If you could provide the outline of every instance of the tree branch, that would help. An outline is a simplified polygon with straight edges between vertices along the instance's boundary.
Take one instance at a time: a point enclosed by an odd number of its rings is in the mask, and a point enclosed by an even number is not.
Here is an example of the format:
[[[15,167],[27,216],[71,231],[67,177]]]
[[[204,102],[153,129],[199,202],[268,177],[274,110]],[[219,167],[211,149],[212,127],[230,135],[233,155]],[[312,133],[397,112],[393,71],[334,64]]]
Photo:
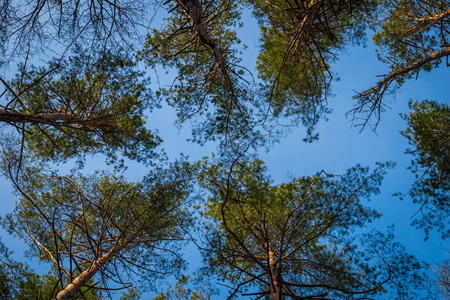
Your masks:
[[[99,127],[99,125],[105,125],[100,122],[93,120],[81,118],[70,114],[62,113],[53,113],[41,115],[37,114],[33,114],[21,113],[16,111],[4,109],[0,109],[0,122],[13,123],[36,123],[56,126],[59,125],[66,125],[73,124],[82,125],[90,127]]]
[[[433,52],[419,60],[412,63],[407,66],[402,68],[387,75],[373,87],[358,94],[352,97],[358,101],[357,107],[347,112],[347,115],[353,112],[354,118],[356,114],[366,113],[365,121],[361,124],[364,128],[372,116],[375,115],[377,119],[375,126],[375,129],[380,119],[380,113],[384,110],[382,100],[384,95],[393,82],[412,71],[416,70],[428,63],[450,55],[450,47],[446,47],[445,49],[435,52]]]

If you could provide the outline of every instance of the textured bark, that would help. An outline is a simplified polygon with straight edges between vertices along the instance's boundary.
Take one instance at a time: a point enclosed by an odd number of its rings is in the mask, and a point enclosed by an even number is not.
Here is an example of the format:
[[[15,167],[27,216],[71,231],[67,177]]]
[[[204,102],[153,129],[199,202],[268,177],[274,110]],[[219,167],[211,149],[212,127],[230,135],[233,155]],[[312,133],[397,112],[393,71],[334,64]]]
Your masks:
[[[182,5],[189,16],[196,30],[198,36],[201,42],[213,51],[215,57],[225,77],[227,84],[232,88],[232,82],[228,74],[225,60],[221,51],[214,41],[209,35],[206,29],[202,20],[203,12],[202,6],[199,0],[181,0],[176,1]]]
[[[233,107],[236,103],[237,108],[240,110],[238,103],[238,98],[235,93],[235,87],[229,72],[226,61],[221,50],[217,45],[215,41],[210,37],[207,31],[204,23],[202,19],[203,15],[203,10],[202,5],[199,0],[176,0],[184,9],[189,16],[194,27],[197,33],[197,35],[201,43],[205,45],[212,51],[222,73],[224,78],[227,91],[231,97],[231,102],[230,100],[228,114],[226,122],[226,135],[228,135],[228,128],[230,115]]]
[[[93,278],[97,271],[109,261],[120,251],[124,248],[123,244],[110,250],[105,254],[100,257],[93,262],[89,269],[85,270],[68,285],[63,290],[58,293],[55,299],[60,300],[64,300],[69,299],[73,296],[92,278]]]
[[[276,261],[272,250],[269,250],[269,262],[270,274],[268,274],[270,287],[271,300],[280,300],[284,299],[281,289],[281,283],[278,279],[278,272],[276,264]]]
[[[432,21],[430,22],[435,22],[448,17],[450,16],[450,9],[447,9],[447,10],[439,14],[422,17],[418,18],[414,17],[415,18],[411,18],[408,16],[406,16],[406,18],[411,19],[415,21],[422,22],[427,22]]]
[[[296,34],[296,35],[293,40],[296,45],[297,46],[305,41],[304,40],[304,39],[306,35],[308,27],[313,23],[316,17],[318,12],[321,5],[325,4],[328,0],[311,0],[311,1],[306,9],[307,13],[302,20],[300,27]]]
[[[72,124],[98,127],[101,124],[92,120],[79,118],[79,117],[64,113],[54,113],[41,115],[37,114],[30,114],[22,113],[10,110],[0,109],[0,122],[15,123],[35,123],[51,125],[67,125]]]

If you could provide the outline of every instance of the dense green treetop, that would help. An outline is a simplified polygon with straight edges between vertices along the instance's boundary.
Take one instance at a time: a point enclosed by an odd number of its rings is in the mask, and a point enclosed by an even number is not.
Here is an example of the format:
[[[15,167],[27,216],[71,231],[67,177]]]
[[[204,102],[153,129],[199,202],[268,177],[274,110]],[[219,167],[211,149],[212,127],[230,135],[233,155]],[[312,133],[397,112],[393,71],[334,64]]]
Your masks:
[[[398,0],[393,1],[379,1],[379,5],[377,11],[379,20],[385,20],[376,27],[377,31],[373,38],[376,45],[379,46],[379,57],[383,62],[387,63],[393,72],[406,67],[432,53],[449,47],[449,41],[447,24],[450,20],[450,5],[448,1],[438,0],[416,0],[412,1]],[[441,60],[437,60],[428,62],[422,66],[422,70],[429,71],[441,63]],[[414,70],[414,72],[408,73],[397,79],[400,83],[405,78],[409,78],[415,75],[420,70]]]
[[[408,139],[411,147],[407,152],[414,156],[411,167],[412,171],[416,174],[416,181],[409,194],[413,201],[420,204],[419,213],[416,219],[413,223],[417,226],[423,228],[428,235],[430,229],[435,228],[442,233],[442,238],[448,238],[450,234],[450,197],[449,193],[450,187],[450,108],[448,104],[440,103],[433,101],[414,102],[410,101],[410,107],[413,111],[411,113],[403,115],[408,123],[407,129],[401,133]]]
[[[300,120],[308,129],[308,141],[317,138],[317,134],[313,134],[314,125],[329,112],[326,101],[330,93],[330,86],[333,79],[337,76],[330,67],[343,49],[350,44],[359,44],[364,41],[367,21],[375,8],[375,1],[322,1],[318,0],[308,1],[265,1],[253,0],[248,2],[261,27],[261,41],[260,52],[256,61],[258,76],[261,80],[260,92],[264,100],[270,104],[270,109],[275,116],[291,117],[295,116],[296,121]]]
[[[189,7],[180,3],[168,2],[168,9],[171,15],[166,18],[162,28],[155,28],[148,36],[140,56],[149,66],[154,68],[160,66],[166,70],[172,68],[176,70],[176,78],[170,87],[162,87],[157,93],[163,97],[169,104],[175,107],[178,115],[178,122],[182,123],[189,119],[194,122],[193,135],[194,140],[199,143],[220,138],[225,144],[234,143],[254,138],[251,133],[252,129],[250,124],[255,117],[252,113],[256,105],[250,93],[251,78],[243,67],[239,65],[241,61],[240,52],[238,47],[240,43],[235,31],[238,26],[241,6],[239,2],[219,1],[203,1],[202,5]]]
[[[207,224],[205,236],[207,246],[203,252],[211,274],[218,275],[218,280],[231,284],[231,297],[239,292],[250,295],[270,295],[271,299],[335,299],[355,299],[385,295],[401,299],[411,299],[421,277],[415,273],[419,266],[418,262],[404,251],[403,247],[393,242],[391,233],[387,236],[380,233],[365,234],[359,243],[354,231],[379,217],[378,212],[363,206],[362,202],[377,193],[386,169],[391,164],[382,164],[373,172],[359,166],[354,167],[341,176],[333,176],[322,172],[314,176],[294,179],[290,182],[277,185],[272,184],[261,161],[256,160],[247,164],[238,162],[234,165],[206,165],[199,182],[211,192],[204,214],[211,222]]]
[[[61,286],[62,290],[56,299],[68,299],[67,295],[74,296],[89,279],[94,278],[97,287],[109,288],[109,284],[126,287],[135,280],[143,279],[143,284],[150,288],[154,287],[155,280],[177,272],[184,264],[177,251],[182,247],[186,230],[192,226],[191,215],[186,204],[186,198],[190,190],[190,168],[184,163],[158,167],[149,173],[141,183],[131,183],[116,175],[106,172],[100,172],[89,176],[81,175],[59,176],[47,173],[39,168],[23,163],[23,170],[18,177],[13,170],[8,173],[14,184],[18,198],[17,208],[11,213],[3,223],[8,226],[9,231],[25,239],[31,248],[31,253],[43,261],[55,264],[62,282],[70,285]]]
[[[210,300],[210,296],[211,292],[205,288],[196,289],[192,289],[186,286],[186,285],[190,283],[190,277],[187,275],[182,275],[175,284],[173,288],[169,286],[166,292],[162,292],[151,300]],[[206,286],[205,282],[201,283]]]
[[[23,136],[25,149],[36,156],[55,161],[63,161],[74,157],[82,161],[86,154],[105,153],[111,161],[116,161],[118,152],[128,158],[147,163],[156,155],[152,150],[162,141],[145,127],[145,111],[154,107],[148,85],[148,79],[143,79],[143,73],[136,70],[136,64],[129,56],[122,52],[113,53],[111,52],[101,53],[93,51],[85,53],[86,49],[78,48],[75,55],[65,60],[54,60],[46,67],[24,67],[24,73],[18,75],[9,86],[7,102],[0,111],[0,120],[14,125]]]
[[[26,300],[39,298],[38,294],[41,287],[40,276],[32,271],[29,267],[22,263],[13,260],[10,256],[12,254],[0,240],[0,299],[22,299]]]

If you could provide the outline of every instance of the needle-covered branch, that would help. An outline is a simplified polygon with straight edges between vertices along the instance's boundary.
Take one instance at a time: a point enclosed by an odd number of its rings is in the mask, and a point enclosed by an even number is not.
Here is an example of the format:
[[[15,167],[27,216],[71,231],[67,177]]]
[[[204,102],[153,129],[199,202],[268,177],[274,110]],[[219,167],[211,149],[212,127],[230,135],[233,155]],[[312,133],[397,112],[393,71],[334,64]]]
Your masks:
[[[450,108],[448,104],[429,100],[420,102],[410,102],[411,113],[402,115],[407,122],[407,128],[401,132],[408,140],[411,147],[406,153],[413,154],[413,158],[410,169],[415,173],[416,181],[408,193],[408,196],[416,203],[420,204],[414,217],[413,224],[417,227],[424,229],[428,238],[431,229],[435,229],[442,234],[442,238],[450,238],[450,205]]]

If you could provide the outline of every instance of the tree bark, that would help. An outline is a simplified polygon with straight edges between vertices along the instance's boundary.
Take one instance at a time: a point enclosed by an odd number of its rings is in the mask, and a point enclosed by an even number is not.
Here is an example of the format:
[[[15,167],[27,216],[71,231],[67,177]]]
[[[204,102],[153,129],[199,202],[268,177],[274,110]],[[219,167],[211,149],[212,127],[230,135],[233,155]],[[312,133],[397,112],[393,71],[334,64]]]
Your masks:
[[[51,125],[66,125],[73,124],[98,127],[101,124],[92,120],[80,118],[76,116],[64,113],[54,113],[41,115],[37,114],[29,114],[17,112],[12,110],[0,109],[0,122],[15,123],[35,123]]]
[[[284,298],[281,289],[281,283],[278,279],[278,273],[273,251],[269,249],[269,262],[270,274],[268,274],[270,287],[271,300],[284,300]]]
[[[415,21],[422,22],[430,22],[428,21],[434,22],[438,21],[449,16],[450,16],[450,9],[448,9],[439,14],[431,15],[423,17],[413,17],[413,18],[406,16],[406,18],[411,19]]]
[[[178,2],[184,7],[192,22],[196,30],[198,36],[201,42],[213,51],[215,57],[225,77],[227,83],[230,87],[234,86],[229,76],[225,60],[221,51],[214,41],[209,35],[202,20],[203,13],[203,9],[201,4],[199,0],[178,0]]]
[[[55,299],[58,300],[64,300],[68,299],[76,294],[90,279],[94,277],[98,270],[114,257],[118,252],[124,248],[124,243],[108,251],[107,253],[96,259],[88,269],[84,271],[77,277],[68,285],[63,290],[58,293]]]

